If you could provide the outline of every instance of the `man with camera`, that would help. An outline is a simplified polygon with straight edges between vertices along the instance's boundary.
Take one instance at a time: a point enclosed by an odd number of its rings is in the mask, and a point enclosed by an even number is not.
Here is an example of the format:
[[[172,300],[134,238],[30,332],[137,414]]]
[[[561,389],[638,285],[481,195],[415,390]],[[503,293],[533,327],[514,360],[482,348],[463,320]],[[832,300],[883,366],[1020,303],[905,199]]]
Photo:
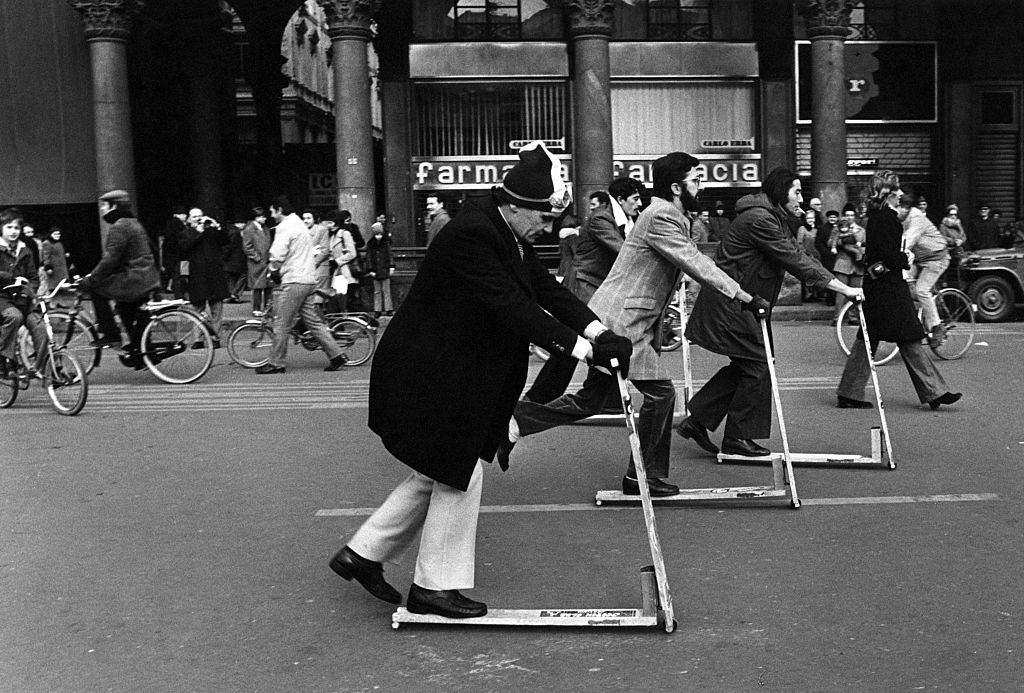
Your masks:
[[[220,344],[219,337],[222,326],[223,302],[230,294],[227,277],[223,263],[224,248],[230,242],[227,233],[217,221],[206,215],[201,208],[195,207],[189,210],[184,227],[179,231],[178,248],[180,255],[189,262],[189,280],[188,287],[189,301],[200,312],[206,312],[213,327],[214,347],[219,348]]]
[[[301,316],[307,328],[328,355],[329,363],[324,371],[333,372],[344,366],[347,359],[324,324],[318,307],[313,296],[317,287],[316,268],[319,250],[315,245],[313,237],[300,217],[294,213],[287,197],[279,196],[269,206],[270,217],[276,222],[275,236],[269,251],[269,275],[272,281],[281,285],[275,296],[275,309],[274,338],[270,361],[256,369],[257,375],[284,373],[290,329],[297,315]]]

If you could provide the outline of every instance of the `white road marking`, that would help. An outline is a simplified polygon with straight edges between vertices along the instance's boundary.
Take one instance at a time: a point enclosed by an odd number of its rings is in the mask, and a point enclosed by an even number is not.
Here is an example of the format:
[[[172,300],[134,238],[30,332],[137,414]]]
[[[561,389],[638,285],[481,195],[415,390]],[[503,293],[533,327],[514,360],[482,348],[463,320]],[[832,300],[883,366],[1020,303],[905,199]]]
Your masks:
[[[811,506],[830,506],[876,504],[903,504],[922,503],[996,501],[1001,500],[997,493],[965,493],[963,494],[945,494],[910,496],[893,496],[821,498],[801,498],[801,504]],[[625,510],[635,510],[640,506],[597,506],[591,502],[580,504],[549,504],[481,506],[480,513],[505,513],[560,512]],[[377,508],[336,508],[334,509],[321,509],[315,512],[315,517],[359,517],[371,515]]]

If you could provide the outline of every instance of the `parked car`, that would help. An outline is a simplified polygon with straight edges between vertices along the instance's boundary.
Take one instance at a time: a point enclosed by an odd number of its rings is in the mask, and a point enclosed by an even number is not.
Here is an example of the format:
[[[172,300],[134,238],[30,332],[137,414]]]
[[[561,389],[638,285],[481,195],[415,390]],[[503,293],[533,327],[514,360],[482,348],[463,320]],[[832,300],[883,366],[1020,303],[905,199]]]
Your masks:
[[[978,320],[988,322],[1006,321],[1012,317],[1016,307],[1024,305],[1024,247],[1019,246],[1011,249],[994,248],[972,252],[961,261],[961,277],[966,286],[966,291],[977,307],[976,316]]]

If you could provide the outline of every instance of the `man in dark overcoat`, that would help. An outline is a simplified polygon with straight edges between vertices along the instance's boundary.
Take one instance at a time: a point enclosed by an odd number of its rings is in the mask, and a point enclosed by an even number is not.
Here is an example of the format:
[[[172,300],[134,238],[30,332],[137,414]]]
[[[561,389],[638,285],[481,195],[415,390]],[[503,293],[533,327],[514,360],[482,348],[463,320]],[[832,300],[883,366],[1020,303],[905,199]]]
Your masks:
[[[199,311],[207,311],[214,330],[214,345],[219,348],[219,336],[222,326],[223,302],[229,295],[228,281],[223,262],[224,247],[228,244],[228,235],[219,222],[208,216],[199,208],[191,208],[186,223],[179,236],[178,247],[182,258],[189,261],[189,276],[188,291],[190,303]]]
[[[771,435],[771,386],[761,328],[756,317],[719,292],[701,291],[694,305],[685,334],[690,341],[712,352],[728,356],[731,362],[718,371],[694,396],[689,405],[690,415],[679,424],[677,432],[713,454],[719,452],[707,434],[726,419],[722,448],[723,453],[750,456],[766,455],[771,452],[754,441]],[[760,193],[746,196],[736,203],[737,216],[721,240],[714,262],[748,292],[766,298],[774,307],[787,271],[800,280],[817,288],[827,288],[850,297],[862,297],[862,290],[841,283],[816,260],[807,254],[791,233],[787,219],[803,215],[801,182],[794,173],[781,167],[772,171],[765,179]]]
[[[545,270],[531,244],[571,202],[557,162],[538,141],[520,151],[520,160],[486,199],[467,204],[432,242],[408,294],[377,346],[370,377],[369,425],[393,455],[414,470],[331,560],[331,568],[345,579],[354,578],[376,597],[397,604],[402,596],[383,579],[382,562],[395,562],[421,529],[422,533],[415,573],[407,603],[410,612],[470,618],[486,614],[486,605],[459,593],[474,586],[475,539],[482,484],[482,461],[491,461],[501,441],[507,437],[509,420],[527,378],[529,343],[608,367],[614,356],[628,370],[630,341],[605,329],[594,314]]]
[[[267,216],[263,207],[258,206],[251,209],[249,215],[249,220],[241,232],[243,249],[247,261],[248,277],[248,284],[252,292],[252,300],[253,312],[264,311],[269,304],[272,288],[267,274],[269,261],[269,251],[271,244],[270,233],[266,226],[267,222]]]

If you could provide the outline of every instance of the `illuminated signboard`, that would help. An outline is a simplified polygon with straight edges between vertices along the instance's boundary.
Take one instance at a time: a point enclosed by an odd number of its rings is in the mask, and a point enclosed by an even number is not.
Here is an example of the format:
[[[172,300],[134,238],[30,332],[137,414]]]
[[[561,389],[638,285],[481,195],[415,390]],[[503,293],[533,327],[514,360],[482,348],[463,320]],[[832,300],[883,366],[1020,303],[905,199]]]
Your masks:
[[[503,176],[518,160],[518,156],[497,156],[493,157],[458,157],[412,158],[411,171],[414,191],[465,190],[487,188],[499,184]],[[762,176],[760,154],[707,154],[699,157],[701,163],[697,170],[702,175],[704,187],[760,187]],[[651,163],[659,156],[649,155],[623,155],[615,157],[610,178],[631,177],[643,182],[648,186],[652,185]],[[571,157],[567,155],[555,155],[560,160],[562,179],[568,181],[570,177]]]
[[[935,42],[893,42],[847,41],[844,45],[844,82],[846,97],[846,123],[937,123],[937,51]],[[812,123],[811,43],[806,41],[798,41],[795,46],[797,123],[804,124]]]

